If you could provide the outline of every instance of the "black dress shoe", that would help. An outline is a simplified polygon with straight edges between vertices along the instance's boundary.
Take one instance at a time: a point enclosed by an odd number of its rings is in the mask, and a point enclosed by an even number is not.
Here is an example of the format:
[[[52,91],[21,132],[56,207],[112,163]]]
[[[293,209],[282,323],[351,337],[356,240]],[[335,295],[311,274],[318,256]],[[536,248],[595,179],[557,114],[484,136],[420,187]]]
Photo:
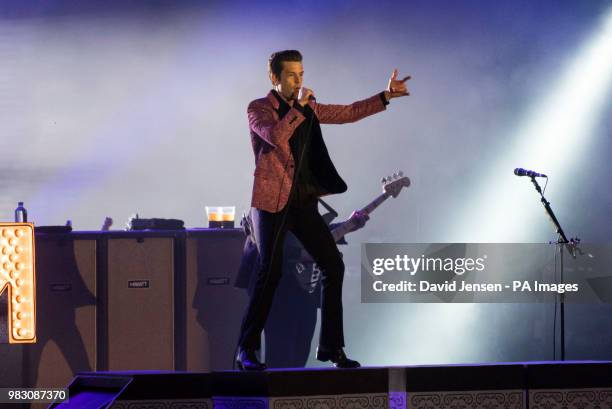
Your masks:
[[[354,360],[349,359],[345,354],[342,348],[333,349],[329,349],[319,346],[316,352],[316,356],[317,360],[322,361],[329,361],[333,362],[335,367],[340,368],[357,368],[361,366],[359,362]]]
[[[256,355],[255,350],[251,349],[244,349],[240,348],[237,355],[236,360],[236,364],[239,370],[254,371],[260,371],[266,369],[266,365],[260,362],[259,361]]]

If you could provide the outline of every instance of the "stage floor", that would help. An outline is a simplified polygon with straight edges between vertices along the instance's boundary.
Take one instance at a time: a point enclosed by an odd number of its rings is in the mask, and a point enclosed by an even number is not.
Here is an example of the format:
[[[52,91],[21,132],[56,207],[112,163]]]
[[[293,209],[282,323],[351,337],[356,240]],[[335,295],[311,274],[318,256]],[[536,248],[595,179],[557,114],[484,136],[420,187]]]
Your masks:
[[[346,370],[331,368],[275,369],[259,372],[228,371],[205,373],[159,371],[133,371],[81,373],[69,384],[70,402],[51,406],[61,408],[189,408],[224,409],[261,408],[290,409],[441,408],[445,409],[474,408],[514,408],[547,409],[556,408],[579,409],[612,408],[612,361],[556,361],[552,362],[514,362],[459,365],[436,365],[381,367],[368,367]]]

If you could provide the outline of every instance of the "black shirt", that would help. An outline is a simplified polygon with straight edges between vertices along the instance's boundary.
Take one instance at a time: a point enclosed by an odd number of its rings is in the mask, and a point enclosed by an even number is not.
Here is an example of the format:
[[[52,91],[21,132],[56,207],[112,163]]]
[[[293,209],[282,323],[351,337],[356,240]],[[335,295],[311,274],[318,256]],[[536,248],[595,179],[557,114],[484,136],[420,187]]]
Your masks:
[[[289,141],[290,146],[295,165],[293,184],[294,189],[292,203],[305,203],[315,198],[319,190],[316,179],[312,172],[311,165],[310,144],[313,122],[315,118],[314,112],[308,104],[303,107],[295,100],[293,106],[305,116],[305,120],[295,130]],[[272,91],[279,102],[278,114],[281,119],[288,113],[291,107],[276,91]]]

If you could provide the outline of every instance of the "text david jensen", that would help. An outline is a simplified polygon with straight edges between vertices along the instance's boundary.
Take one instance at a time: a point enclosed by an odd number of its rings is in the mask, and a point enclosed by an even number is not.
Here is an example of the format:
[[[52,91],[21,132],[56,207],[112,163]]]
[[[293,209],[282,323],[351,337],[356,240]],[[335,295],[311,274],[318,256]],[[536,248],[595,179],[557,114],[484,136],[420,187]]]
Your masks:
[[[513,281],[511,285],[498,283],[470,283],[463,281],[446,281],[443,283],[432,283],[422,279],[418,283],[404,280],[397,283],[385,283],[378,280],[373,282],[373,290],[377,292],[477,292],[503,292],[504,289],[516,292],[554,292],[558,293],[571,292],[576,292],[579,288],[578,284],[572,283],[566,283],[562,284],[554,283],[541,283],[537,281]]]

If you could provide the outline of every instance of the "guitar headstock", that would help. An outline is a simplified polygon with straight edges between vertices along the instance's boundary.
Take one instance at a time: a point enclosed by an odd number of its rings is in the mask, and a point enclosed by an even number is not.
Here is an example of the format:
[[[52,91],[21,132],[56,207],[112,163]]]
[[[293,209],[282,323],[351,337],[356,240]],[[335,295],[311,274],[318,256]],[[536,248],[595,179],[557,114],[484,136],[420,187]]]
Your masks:
[[[383,177],[381,181],[383,185],[383,193],[393,197],[397,197],[402,189],[402,188],[410,186],[410,180],[407,176],[403,176],[403,172],[399,171],[391,176]]]

